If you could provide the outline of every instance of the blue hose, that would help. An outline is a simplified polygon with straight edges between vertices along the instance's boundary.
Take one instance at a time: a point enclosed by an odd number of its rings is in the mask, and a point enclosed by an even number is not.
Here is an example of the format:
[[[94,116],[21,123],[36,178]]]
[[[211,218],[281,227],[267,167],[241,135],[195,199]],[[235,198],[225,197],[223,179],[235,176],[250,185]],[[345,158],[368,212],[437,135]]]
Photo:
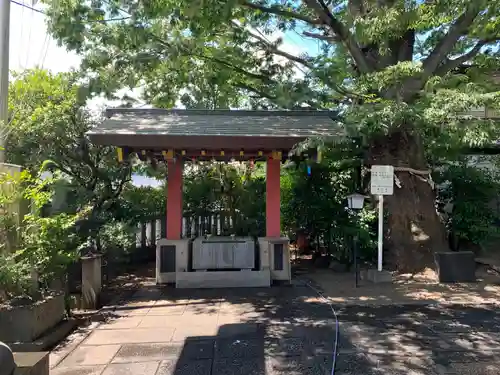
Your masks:
[[[336,329],[335,336],[335,341],[333,351],[333,359],[331,371],[331,375],[335,375],[336,366],[336,362],[338,350],[339,332],[339,322],[337,314],[331,302],[328,301],[323,294],[309,283],[310,282],[305,281],[305,285],[311,289],[324,301],[328,303],[333,314],[335,318],[335,325]]]

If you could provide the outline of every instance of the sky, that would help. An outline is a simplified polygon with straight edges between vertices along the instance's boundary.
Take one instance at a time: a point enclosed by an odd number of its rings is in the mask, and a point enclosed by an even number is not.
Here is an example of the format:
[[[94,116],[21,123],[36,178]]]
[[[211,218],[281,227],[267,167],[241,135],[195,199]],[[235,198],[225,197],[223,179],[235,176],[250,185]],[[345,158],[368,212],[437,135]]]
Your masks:
[[[10,70],[22,70],[28,68],[33,68],[38,65],[45,68],[49,69],[55,73],[68,71],[73,67],[77,68],[81,60],[75,53],[69,52],[63,47],[58,46],[56,41],[51,38],[47,35],[47,29],[45,23],[45,16],[42,14],[13,3],[11,3],[10,38]],[[31,6],[31,0],[15,0],[17,1]],[[39,5],[35,5],[35,9],[41,9]]]

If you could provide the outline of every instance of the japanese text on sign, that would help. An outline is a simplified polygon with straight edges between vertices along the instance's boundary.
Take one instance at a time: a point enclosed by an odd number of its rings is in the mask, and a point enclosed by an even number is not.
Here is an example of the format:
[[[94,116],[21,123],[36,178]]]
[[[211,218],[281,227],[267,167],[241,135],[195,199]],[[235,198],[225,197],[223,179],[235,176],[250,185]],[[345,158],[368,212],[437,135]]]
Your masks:
[[[393,195],[394,179],[394,167],[389,165],[373,165],[371,168],[371,194],[376,195]]]

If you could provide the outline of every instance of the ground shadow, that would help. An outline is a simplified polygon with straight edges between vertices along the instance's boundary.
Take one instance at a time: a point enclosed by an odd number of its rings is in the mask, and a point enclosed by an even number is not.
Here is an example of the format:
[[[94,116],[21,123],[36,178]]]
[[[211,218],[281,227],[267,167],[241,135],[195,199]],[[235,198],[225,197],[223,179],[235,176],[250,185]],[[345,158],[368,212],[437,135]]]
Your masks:
[[[157,316],[188,316],[193,319],[182,324],[198,325],[204,318],[217,316],[217,332],[205,336],[193,334],[181,340],[174,337],[170,344],[124,345],[115,359],[125,358],[147,347],[150,352],[141,356],[145,362],[154,360],[162,361],[156,375],[201,374],[270,375],[331,374],[336,329],[335,318],[330,305],[308,286],[305,279],[296,277],[292,285],[268,288],[210,289],[177,289],[167,286],[143,285],[132,295],[103,310],[110,322],[120,317],[147,314]],[[500,373],[500,370],[488,373],[486,369],[499,362],[500,344],[500,315],[493,306],[431,305],[405,305],[367,306],[352,305],[339,307],[335,306],[340,325],[336,374],[352,375],[357,374],[425,375],[477,373],[481,374]],[[175,361],[171,355],[170,351],[175,351]]]
[[[186,338],[175,364],[167,362],[160,365],[162,374],[196,374],[203,375],[218,374],[222,375],[245,374],[266,374],[266,362],[264,332],[257,326],[251,323],[239,323],[220,326],[216,336],[193,336]]]
[[[492,306],[432,305],[423,306],[411,305],[392,306],[350,306],[337,309],[340,326],[336,374],[411,374],[433,375],[442,373],[457,374],[467,373],[465,368],[472,367],[483,371],[494,362],[499,362],[500,346],[500,316]],[[236,309],[243,325],[253,328],[265,355],[264,369],[260,372],[247,372],[242,368],[234,374],[330,374],[335,336],[335,320],[329,304],[319,299],[311,289],[298,283],[292,287],[276,287],[269,289],[208,290],[186,291],[164,289],[165,296],[175,299],[174,294],[180,299],[186,298],[186,292],[195,303],[189,308],[202,316],[219,304],[219,317],[223,316],[224,307]],[[234,339],[245,343],[243,335],[235,335]]]

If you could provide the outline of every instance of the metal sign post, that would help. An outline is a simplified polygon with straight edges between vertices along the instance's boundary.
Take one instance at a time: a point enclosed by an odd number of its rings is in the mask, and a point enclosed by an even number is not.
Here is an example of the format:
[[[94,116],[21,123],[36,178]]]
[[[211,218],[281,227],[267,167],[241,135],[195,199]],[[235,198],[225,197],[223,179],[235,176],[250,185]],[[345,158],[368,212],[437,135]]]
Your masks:
[[[383,195],[393,195],[394,185],[394,167],[389,165],[373,165],[371,168],[371,194],[378,196],[378,247],[378,271],[382,271],[383,249]]]

